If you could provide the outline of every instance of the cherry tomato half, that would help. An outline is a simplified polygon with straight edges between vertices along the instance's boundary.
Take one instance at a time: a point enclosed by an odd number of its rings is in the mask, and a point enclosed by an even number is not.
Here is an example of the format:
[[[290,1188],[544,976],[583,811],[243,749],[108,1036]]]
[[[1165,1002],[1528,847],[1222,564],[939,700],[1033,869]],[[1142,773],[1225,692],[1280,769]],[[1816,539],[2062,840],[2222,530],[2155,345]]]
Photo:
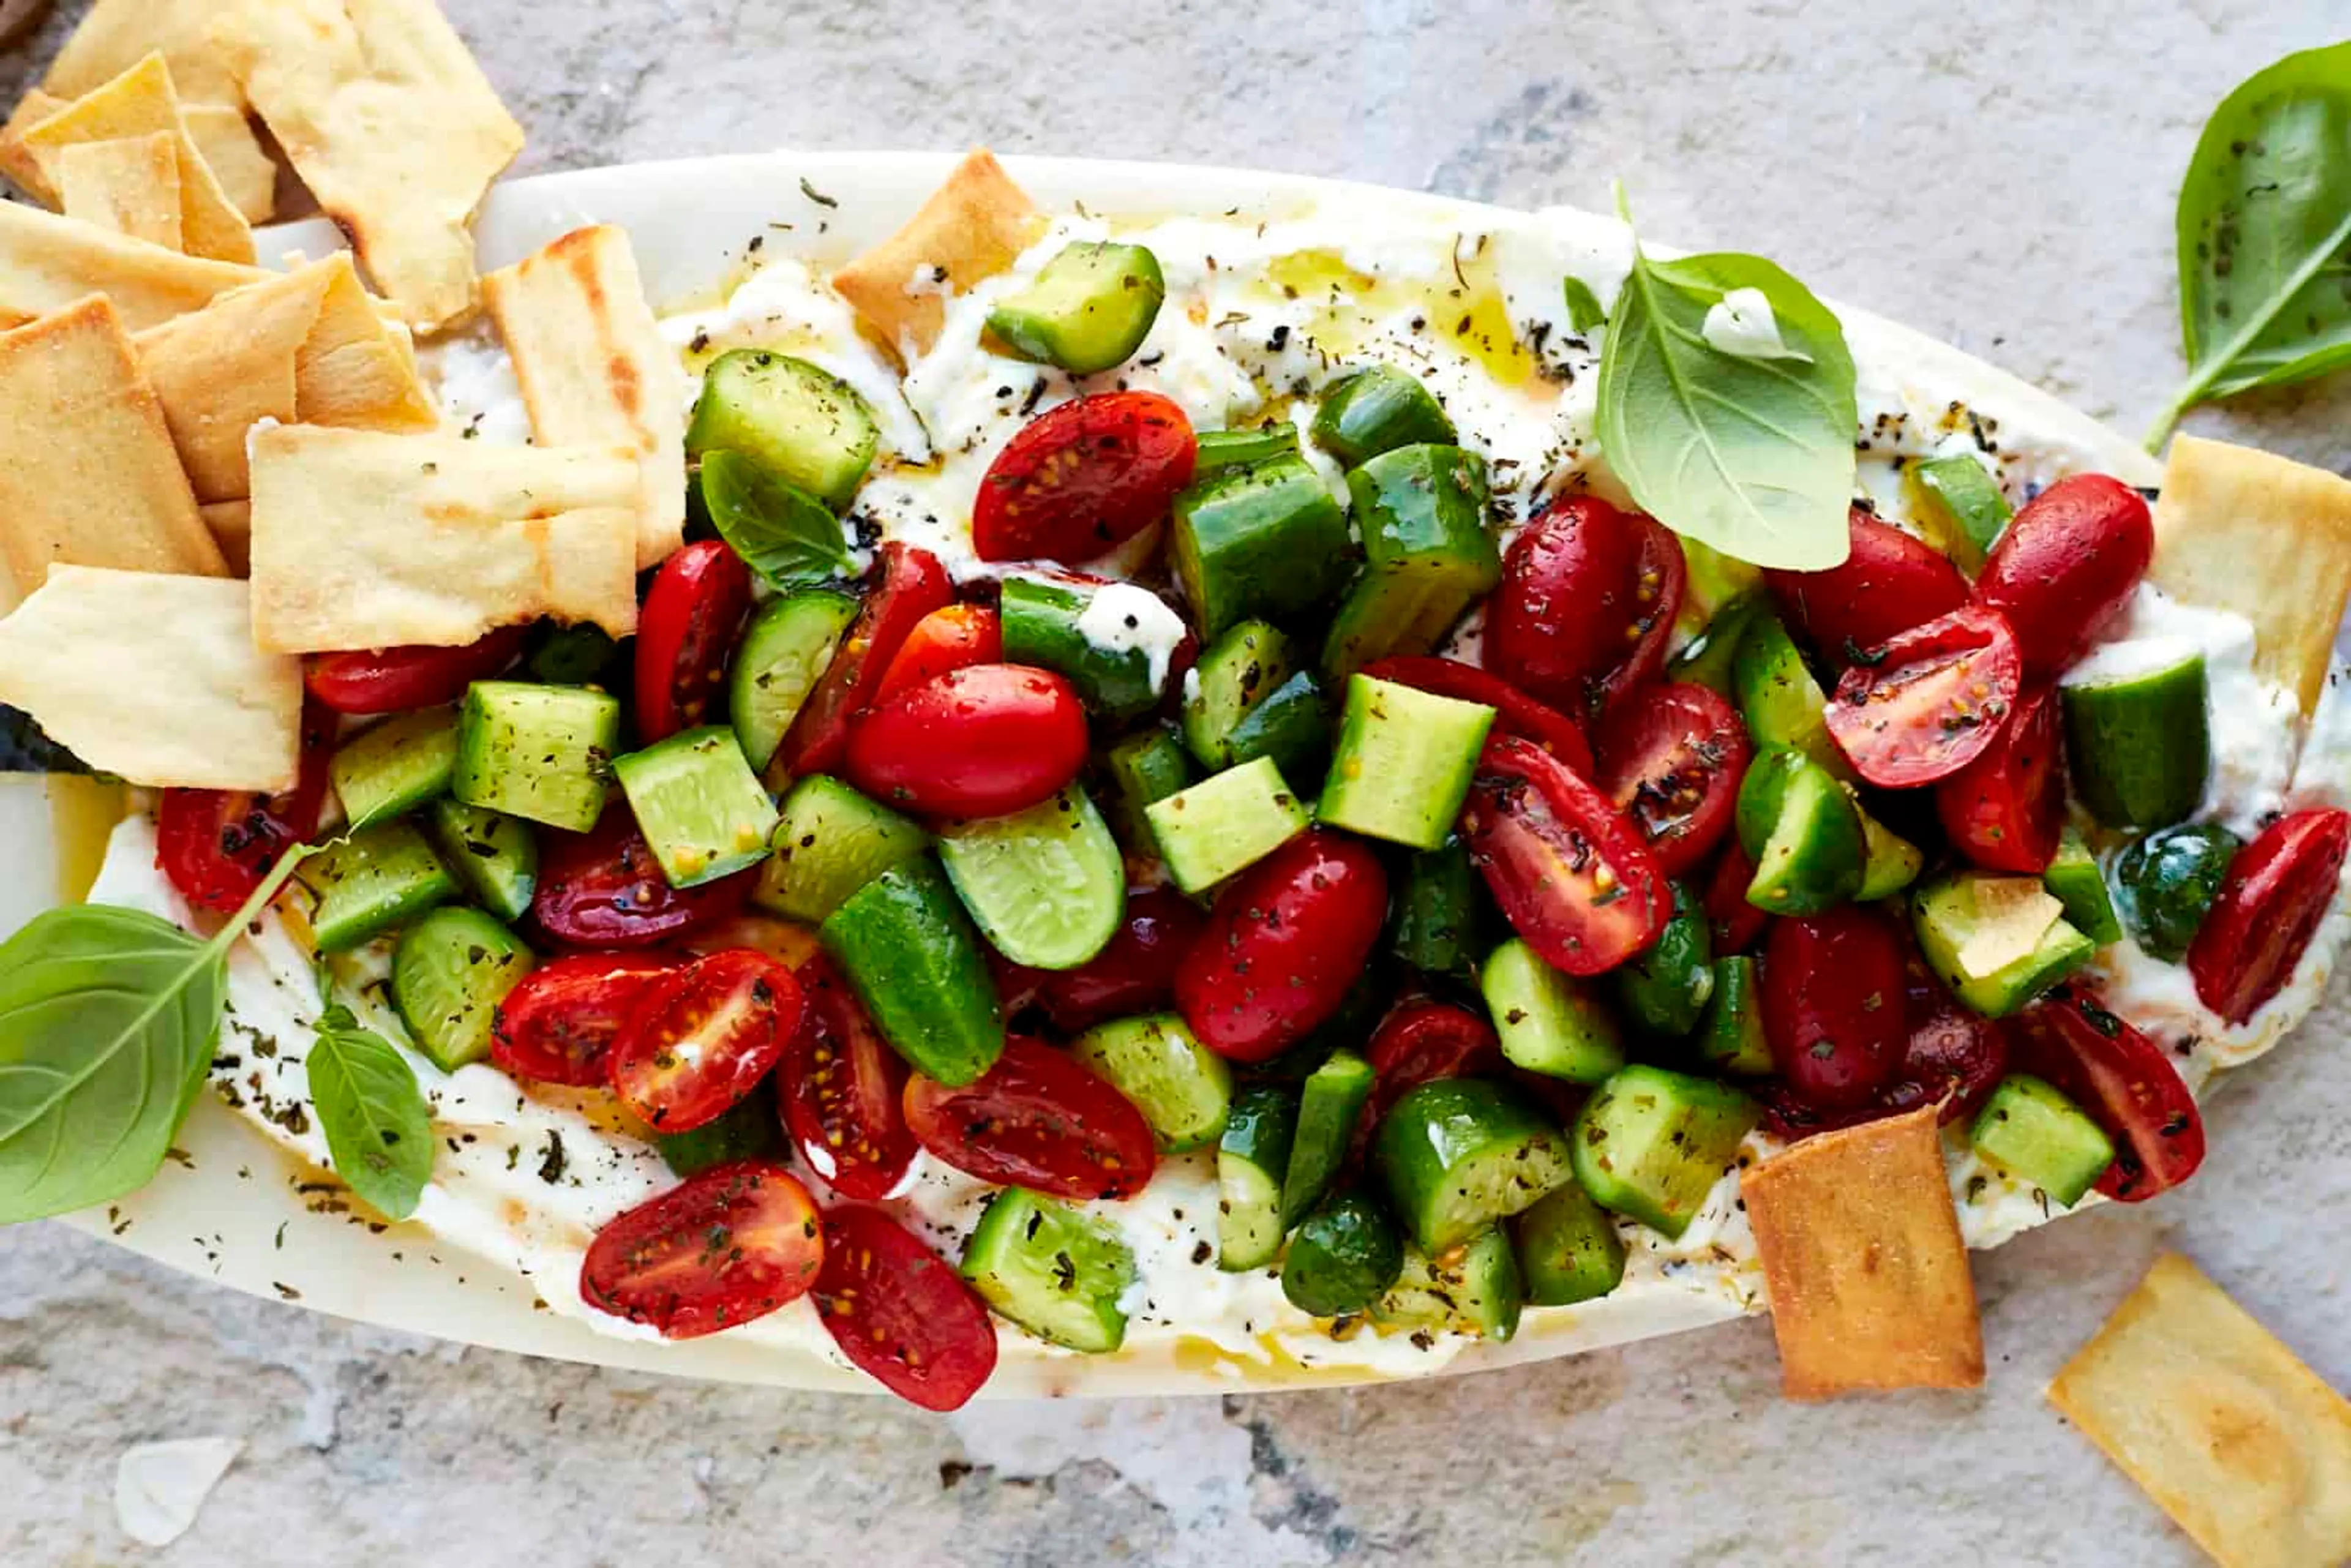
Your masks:
[[[904,1120],[902,1098],[909,1070],[883,1039],[862,1005],[828,958],[820,953],[797,970],[806,1001],[806,1020],[786,1047],[778,1071],[784,1121],[810,1167],[834,1191],[853,1198],[878,1199],[891,1194],[911,1167],[919,1148]]]
[[[305,702],[301,716],[298,779],[293,789],[270,797],[249,791],[167,788],[158,804],[157,865],[193,907],[224,914],[234,913],[254,895],[284,852],[315,834],[325,801],[337,726],[323,702],[314,699]]]
[[[1594,713],[1658,673],[1683,595],[1687,567],[1678,541],[1669,530],[1643,514],[1624,511],[1594,497],[1580,496],[1555,502],[1531,521],[1504,555],[1502,580],[1489,603],[1484,658],[1491,669],[1538,697],[1577,714]]]
[[[1387,878],[1378,858],[1366,845],[1325,831],[1311,831],[1293,838],[1242,873],[1219,894],[1207,925],[1176,969],[1176,1004],[1197,1040],[1224,1057],[1247,1063],[1269,1060],[1297,1042],[1338,1010],[1368,959],[1387,912]]]
[[[1581,725],[1567,715],[1525,695],[1497,675],[1460,661],[1436,657],[1395,656],[1372,662],[1362,674],[1437,695],[1496,707],[1498,727],[1537,745],[1587,779],[1593,775],[1593,751]]]
[[[793,971],[766,954],[741,948],[701,956],[647,981],[608,1056],[609,1081],[627,1106],[661,1134],[677,1134],[705,1124],[749,1095],[771,1070],[801,1025],[805,1002]]]
[[[1761,1009],[1765,1031],[1779,1074],[1795,1098],[1808,1104],[1834,1109],[1865,1105],[1895,1073],[1907,1041],[1907,986],[1902,944],[1885,918],[1871,909],[1847,905],[1815,915],[1776,919],[1771,925],[1762,962]]]
[[[1935,786],[1938,814],[1954,848],[1976,864],[1992,870],[2038,875],[2046,871],[2060,847],[2065,811],[2062,714],[2053,687],[2025,694],[1997,740],[1974,762]]]
[[[2068,984],[2013,1018],[2019,1066],[2052,1082],[2101,1125],[2116,1145],[2116,1159],[2096,1184],[2096,1191],[2120,1201],[2139,1202],[2186,1181],[2200,1165],[2207,1150],[2204,1124],[2193,1096],[2161,1047],[2104,1006],[2086,988]]]
[[[2200,1001],[2231,1023],[2243,1023],[2283,988],[2335,897],[2351,836],[2351,815],[2333,808],[2295,811],[2272,824],[2231,862],[2228,873],[2189,951],[2187,960]]]
[[[1702,903],[1709,921],[1713,952],[1719,956],[1748,952],[1762,934],[1768,915],[1747,899],[1746,894],[1758,868],[1734,835],[1727,841],[1709,877]]]
[[[1030,666],[998,664],[956,670],[934,678],[869,711],[851,730],[845,763],[850,782],[887,804],[934,817],[973,818],[1008,814],[1047,800],[1075,779],[1087,759],[1088,732],[1083,705],[1071,683],[1057,673]]]
[[[676,961],[664,955],[610,953],[561,957],[537,967],[500,1002],[494,1016],[490,1061],[511,1076],[578,1087],[593,1087],[609,1082],[608,1054],[648,983],[674,967]]]
[[[724,690],[728,660],[752,599],[752,573],[740,556],[722,541],[706,540],[690,544],[669,557],[659,570],[642,612],[634,654],[635,719],[640,739],[647,745],[705,723]]]
[[[938,675],[972,665],[1000,663],[1003,657],[999,612],[984,605],[957,603],[934,611],[916,623],[890,662],[877,687],[874,700],[884,702]]]
[[[2003,612],[2012,628],[2027,670],[2037,678],[2053,678],[2085,653],[2095,633],[2129,597],[2149,566],[2155,541],[2149,508],[2137,491],[2105,475],[2084,474],[2064,477],[2022,508],[1994,546],[1975,585],[1978,601]]]
[[[1700,685],[1667,682],[1651,685],[1610,710],[1597,734],[1598,771],[1591,776],[1598,788],[1636,827],[1665,875],[1677,877],[1701,861],[1728,833],[1741,783],[1752,756],[1752,744],[1740,714],[1724,696]]]
[[[1183,408],[1165,397],[1147,392],[1119,392],[1083,397],[1054,408],[1021,429],[997,456],[980,484],[973,517],[974,549],[983,561],[1048,559],[1074,564],[1102,556],[1165,516],[1174,498],[1193,478],[1197,445]]]
[[[1782,612],[1826,658],[1841,665],[1856,662],[1859,655],[1908,629],[1954,612],[1970,601],[1968,582],[1951,562],[1923,541],[1855,507],[1849,513],[1850,554],[1842,565],[1810,573],[1768,569],[1763,576]]]
[[[471,644],[455,647],[404,646],[382,650],[326,653],[308,660],[304,681],[309,694],[336,713],[351,716],[387,714],[433,706],[460,699],[473,682],[492,677],[506,668],[520,652],[528,629],[520,626],[496,629]]]
[[[758,880],[757,869],[688,890],[673,890],[629,810],[607,809],[596,828],[584,834],[542,831],[540,876],[532,904],[532,917],[545,932],[560,943],[589,949],[649,946],[671,941],[734,915]]]
[[[882,546],[879,581],[779,745],[777,764],[791,777],[837,770],[845,750],[851,724],[871,703],[897,653],[917,623],[952,601],[953,588],[943,564],[930,552],[893,540]]]
[[[948,1165],[991,1183],[1019,1186],[1075,1201],[1126,1198],[1144,1189],[1156,1166],[1156,1150],[1151,1126],[1131,1102],[1070,1056],[1033,1040],[1014,1037],[994,1066],[972,1084],[954,1089],[917,1073],[909,1080],[903,1100],[906,1124],[927,1151]]]
[[[1072,1035],[1108,1019],[1162,1010],[1173,1003],[1177,969],[1204,930],[1207,918],[1194,902],[1169,886],[1130,892],[1121,928],[1098,956],[1074,970],[1027,972],[1032,999],[1043,1008],[1055,1029]]]
[[[1488,739],[1459,821],[1465,844],[1512,927],[1543,960],[1570,974],[1587,977],[1614,967],[1653,944],[1671,918],[1672,902],[1668,883],[1635,828],[1599,790],[1531,744],[1505,735]]]
[[[1758,1086],[1771,1132],[1792,1141],[1818,1133],[1911,1112],[1929,1103],[1939,1103],[1942,1124],[1973,1120],[2008,1070],[2011,1047],[2006,1022],[1984,1018],[1958,1003],[1905,938],[1907,1038],[1895,1071],[1865,1106],[1832,1108],[1808,1103],[1778,1081]]]
[[[582,1263],[580,1286],[583,1300],[600,1311],[653,1327],[667,1339],[705,1336],[761,1318],[807,1293],[819,1276],[824,1248],[818,1210],[804,1186],[782,1166],[762,1160],[743,1160],[712,1168],[613,1218],[596,1235]]]
[[[1392,1106],[1414,1087],[1441,1079],[1501,1072],[1507,1065],[1495,1030],[1483,1019],[1460,1008],[1434,1000],[1401,1003],[1384,1019],[1364,1051],[1374,1075],[1374,1089],[1357,1125],[1356,1140],[1359,1150]]]
[[[1977,604],[1911,629],[1867,652],[1841,679],[1824,714],[1828,730],[1862,778],[1885,789],[1930,784],[1961,770],[1998,741],[2021,695],[2022,664],[2015,639],[1999,612]]]
[[[878,1209],[854,1205],[833,1208],[823,1218],[824,1254],[812,1295],[823,1325],[847,1357],[896,1396],[931,1412],[959,1409],[987,1383],[998,1361],[998,1333],[987,1308],[950,1265],[904,1227]]]

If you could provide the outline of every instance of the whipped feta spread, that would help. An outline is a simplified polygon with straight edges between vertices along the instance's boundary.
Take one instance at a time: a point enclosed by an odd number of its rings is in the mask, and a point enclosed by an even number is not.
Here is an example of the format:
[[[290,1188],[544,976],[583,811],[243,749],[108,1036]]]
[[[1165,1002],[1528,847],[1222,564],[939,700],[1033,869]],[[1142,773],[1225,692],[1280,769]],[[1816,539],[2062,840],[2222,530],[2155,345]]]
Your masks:
[[[719,298],[664,320],[688,380],[726,349],[758,346],[807,358],[851,384],[876,414],[882,452],[852,514],[866,532],[933,550],[960,580],[1002,574],[972,552],[971,509],[980,478],[1007,441],[1038,413],[1086,392],[1142,387],[1174,399],[1199,429],[1311,419],[1315,397],[1339,375],[1369,361],[1397,365],[1424,380],[1489,469],[1504,527],[1519,525],[1555,492],[1579,484],[1623,499],[1592,441],[1600,332],[1576,330],[1562,278],[1613,301],[1632,264],[1631,233],[1609,218],[1556,209],[1477,232],[1354,212],[1177,218],[1141,225],[1060,217],[1012,268],[960,295],[927,273],[907,286],[946,298],[944,329],[929,351],[904,343],[904,377],[814,268],[771,256]],[[443,1239],[529,1279],[549,1309],[612,1335],[648,1340],[653,1333],[586,1306],[578,1288],[580,1261],[599,1228],[674,1182],[654,1149],[624,1124],[605,1094],[520,1085],[485,1063],[448,1073],[410,1051],[444,1140],[415,1220]],[[1134,1200],[1082,1206],[1123,1234],[1138,1264],[1126,1354],[1167,1354],[1216,1376],[1306,1367],[1399,1376],[1441,1367],[1472,1341],[1448,1333],[1384,1334],[1359,1323],[1335,1332],[1288,1303],[1272,1272],[1219,1270],[1213,1154],[1171,1157]],[[2126,661],[2191,645],[2207,660],[2215,764],[2203,812],[2249,836],[2283,808],[2351,799],[2351,702],[2340,673],[2305,740],[2294,699],[2253,672],[2250,624],[2141,589],[2095,657]],[[1860,371],[1859,494],[1897,524],[1909,520],[1906,470],[1919,458],[1965,454],[1986,465],[2017,502],[2095,457],[2015,411],[1964,404],[1906,367],[1915,345],[1869,326],[1850,331]],[[1120,369],[1083,379],[997,354],[982,340],[987,312],[1070,242],[1113,237],[1150,247],[1166,277],[1166,300],[1146,341]],[[233,955],[217,1092],[301,1160],[327,1166],[325,1142],[306,1105],[304,1061],[320,1002],[310,959],[274,916]],[[2244,1026],[2230,1028],[2200,1007],[2186,973],[2121,941],[2097,959],[2110,1005],[2181,1052],[2192,1083],[2266,1050],[2314,1006],[2351,924],[2351,876],[2341,898],[2283,992]],[[1674,1325],[1761,1307],[1761,1274],[1732,1168],[1679,1240],[1624,1221],[1629,1264],[1612,1305]],[[506,356],[487,341],[465,340],[427,355],[449,419],[488,441],[527,441],[529,426]],[[1992,1246],[2052,1217],[2043,1196],[1974,1157],[1955,1128],[1947,1133],[1952,1186],[1970,1245]],[[923,1155],[891,1207],[949,1258],[975,1226],[989,1186]],[[1162,681],[1185,622],[1153,592],[1124,583],[1097,594],[1081,629],[1099,647],[1144,650]],[[94,898],[188,922],[191,914],[156,868],[152,823],[136,817],[118,828]],[[805,1299],[730,1335],[844,1362]],[[1729,297],[1707,331],[1738,353],[1786,352],[1766,302]],[[406,1040],[382,998],[381,954],[337,962],[347,1001],[388,1039]],[[1070,1358],[1008,1324],[999,1326],[1006,1356]],[[1588,1308],[1529,1308],[1522,1334],[1570,1324]],[[1340,468],[1305,440],[1301,450],[1342,495]],[[1446,651],[1476,657],[1475,613]],[[1777,1146],[1760,1131],[1741,1149],[1741,1166]]]

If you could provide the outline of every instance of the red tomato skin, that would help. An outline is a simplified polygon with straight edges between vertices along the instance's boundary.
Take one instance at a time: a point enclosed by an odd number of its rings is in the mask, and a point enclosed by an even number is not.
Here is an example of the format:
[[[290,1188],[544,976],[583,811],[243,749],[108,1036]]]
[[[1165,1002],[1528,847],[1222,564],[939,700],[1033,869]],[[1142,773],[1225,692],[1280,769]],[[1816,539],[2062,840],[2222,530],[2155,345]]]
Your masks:
[[[1015,1186],[1073,1201],[1122,1200],[1144,1190],[1156,1166],[1156,1145],[1149,1124],[1129,1101],[1072,1058],[1033,1039],[1014,1037],[997,1063],[971,1085],[952,1089],[918,1073],[910,1077],[903,1098],[906,1124],[926,1151],[955,1168],[998,1185]]]
[[[2006,1022],[1983,1018],[1956,1001],[1906,940],[1907,1038],[1898,1067],[1865,1106],[1833,1110],[1806,1103],[1777,1081],[1758,1087],[1766,1108],[1766,1124],[1776,1135],[1793,1141],[1819,1133],[1912,1112],[1928,1103],[1940,1103],[1938,1121],[1945,1125],[1973,1120],[2008,1070],[2012,1049]]]
[[[875,700],[882,703],[935,676],[972,665],[1002,662],[1000,614],[994,609],[984,605],[953,604],[931,612],[916,624],[890,663],[876,690]]]
[[[532,970],[498,1005],[494,1017],[490,1061],[513,1077],[577,1087],[596,1087],[609,1082],[606,1059],[648,982],[676,967],[678,961],[665,955],[641,952],[580,955],[557,958]]]
[[[314,656],[308,664],[304,680],[309,695],[338,714],[358,716],[400,712],[457,701],[474,681],[492,677],[506,668],[520,652],[528,628],[517,626],[494,630],[472,644],[456,647],[405,646],[378,651],[339,653]]]
[[[1499,676],[1479,667],[1453,659],[1418,656],[1392,656],[1366,664],[1361,674],[1437,695],[1496,707],[1498,728],[1537,745],[1583,777],[1593,777],[1593,753],[1582,725],[1567,715],[1522,693]]]
[[[1813,916],[1779,918],[1771,924],[1762,961],[1761,997],[1764,1029],[1780,1077],[1799,1102],[1836,1111],[1866,1104],[1889,1080],[1902,1059],[1907,1039],[1906,976],[1901,941],[1876,912],[1851,905]]]
[[[1103,950],[1081,967],[1065,971],[1035,971],[1034,997],[1056,1030],[1075,1034],[1108,1019],[1162,1010],[1173,1003],[1178,969],[1206,927],[1207,916],[1190,900],[1170,886],[1129,893],[1123,925]]]
[[[983,561],[1049,559],[1072,565],[1100,557],[1162,518],[1194,475],[1197,447],[1188,418],[1178,404],[1154,392],[1130,391],[1083,396],[1048,412],[1019,431],[991,464],[976,497],[973,524],[974,550]]]
[[[847,1358],[898,1396],[924,1409],[943,1414],[961,1407],[985,1385],[998,1363],[998,1333],[985,1305],[948,1263],[887,1214],[860,1204],[832,1208],[823,1219],[824,1257],[811,1293],[821,1322]]]
[[[807,1005],[803,1022],[784,1049],[777,1073],[783,1119],[805,1161],[829,1189],[849,1198],[881,1199],[893,1191],[912,1166],[919,1146],[904,1121],[903,1096],[909,1069],[881,1037],[863,1008],[828,958],[820,953],[796,970]]]
[[[1424,1083],[1448,1078],[1501,1073],[1507,1066],[1496,1031],[1485,1020],[1461,1008],[1436,1001],[1406,1001],[1396,1006],[1381,1022],[1364,1051],[1374,1075],[1374,1087],[1358,1124],[1354,1142],[1359,1154],[1389,1109],[1407,1092]]]
[[[1654,520],[1586,495],[1554,502],[1531,521],[1504,554],[1502,580],[1489,602],[1484,659],[1495,673],[1542,700],[1577,714],[1594,712],[1657,673],[1686,584],[1686,564],[1677,539]]]
[[[608,808],[596,828],[584,834],[541,831],[541,868],[531,913],[539,928],[563,946],[589,949],[645,947],[680,940],[697,929],[733,915],[758,878],[756,868],[688,891],[671,889],[629,810]]]
[[[679,1340],[704,1336],[763,1317],[805,1294],[820,1276],[824,1245],[819,1213],[806,1188],[780,1165],[751,1158],[712,1168],[615,1218],[597,1233],[582,1262],[580,1283],[582,1299],[600,1311],[654,1328],[666,1339]]]
[[[1741,782],[1752,758],[1752,744],[1741,716],[1723,695],[1696,684],[1664,682],[1651,685],[1609,711],[1598,732],[1599,769],[1591,776],[1600,790],[1632,821],[1667,877],[1678,877],[1702,861],[1728,835]]]
[[[2066,816],[2062,714],[2053,687],[2027,692],[1996,741],[1976,760],[1935,786],[1938,815],[1954,848],[1977,865],[1991,870],[2037,875],[2046,871],[2058,852]]]
[[[1268,1061],[1303,1038],[1337,1010],[1368,959],[1385,917],[1389,887],[1380,860],[1367,846],[1328,831],[1311,830],[1282,845],[1238,875],[1217,899],[1207,923],[1176,969],[1176,1005],[1199,1041],[1233,1061]]]
[[[1515,932],[1545,961],[1571,975],[1588,976],[1612,969],[1653,944],[1671,917],[1669,883],[1635,827],[1599,790],[1535,746],[1508,736],[1489,738],[1460,817],[1460,831],[1468,852]]]
[[[668,1135],[708,1124],[750,1094],[774,1066],[801,1025],[805,1007],[800,988],[791,969],[763,953],[740,948],[706,955],[647,980],[607,1056],[609,1081],[626,1106],[656,1130]],[[696,1051],[681,1058],[677,1047],[687,1039],[696,1041]]]
[[[292,789],[267,798],[253,792],[168,788],[160,793],[157,824],[157,865],[192,907],[232,915],[252,897],[286,851],[315,835],[323,809],[338,726],[325,704],[315,697],[305,701],[301,716],[298,779]]]
[[[1998,611],[1974,604],[1905,632],[1871,651],[1841,677],[1825,712],[1825,726],[1861,778],[1883,788],[1908,788],[1937,782],[1963,769],[1997,743],[2022,695],[2022,664],[2014,635]]]
[[[643,605],[634,652],[635,723],[641,741],[648,745],[706,722],[724,691],[726,664],[752,601],[752,574],[747,565],[725,542],[705,540],[685,546],[664,562]]]
[[[2080,474],[2059,480],[2022,508],[1993,548],[1976,583],[1977,599],[2008,616],[2029,671],[2035,678],[2052,679],[2085,653],[2100,629],[2124,604],[2149,567],[2155,542],[2149,507],[2138,492],[2105,475]]]
[[[2122,1202],[2140,1202],[2189,1179],[2205,1158],[2206,1133],[2198,1104],[2163,1049],[2079,986],[2066,985],[2013,1017],[2018,1065],[2053,1083],[2102,1126],[2116,1146],[2116,1158],[2095,1185],[2097,1192]]]
[[[1748,900],[1745,894],[1758,868],[1734,836],[1728,839],[1711,873],[1701,903],[1709,919],[1713,952],[1719,956],[1747,953],[1762,935],[1769,915]]]
[[[1769,569],[1763,577],[1782,612],[1818,651],[1839,664],[1851,664],[1857,653],[1876,647],[1902,632],[1959,609],[1970,601],[1967,580],[1949,559],[1919,539],[1855,507],[1849,513],[1850,553],[1841,565],[1811,573]]]
[[[880,580],[780,744],[771,776],[797,777],[839,769],[853,721],[871,705],[891,663],[916,624],[953,601],[953,585],[942,563],[930,552],[891,540],[882,546]]]
[[[2241,1024],[2278,993],[2294,971],[2335,899],[2347,850],[2351,850],[2351,815],[2332,808],[2299,810],[2270,825],[2233,860],[2222,885],[2186,957],[2199,1001],[2231,1023]]]
[[[1082,703],[1071,683],[1057,673],[1029,666],[998,664],[956,670],[925,682],[868,713],[851,731],[845,762],[850,782],[887,804],[933,817],[974,818],[1008,814],[1047,800],[1073,780],[1084,766],[1089,737]]]

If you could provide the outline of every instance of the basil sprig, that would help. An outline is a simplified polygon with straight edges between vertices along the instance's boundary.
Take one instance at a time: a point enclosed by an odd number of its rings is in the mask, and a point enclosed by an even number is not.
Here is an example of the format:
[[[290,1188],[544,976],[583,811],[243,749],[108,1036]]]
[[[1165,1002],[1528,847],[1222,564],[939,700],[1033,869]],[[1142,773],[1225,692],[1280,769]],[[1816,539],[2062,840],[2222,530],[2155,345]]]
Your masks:
[[[699,476],[699,497],[719,536],[775,591],[785,591],[855,575],[855,567],[839,518],[820,500],[782,479],[754,458],[731,451],[718,450],[703,455]]]
[[[330,1002],[317,1022],[317,1037],[305,1059],[309,1095],[336,1170],[355,1194],[390,1219],[409,1218],[430,1176],[434,1154],[430,1111],[408,1059],[382,1037],[360,1027],[348,1007]]]

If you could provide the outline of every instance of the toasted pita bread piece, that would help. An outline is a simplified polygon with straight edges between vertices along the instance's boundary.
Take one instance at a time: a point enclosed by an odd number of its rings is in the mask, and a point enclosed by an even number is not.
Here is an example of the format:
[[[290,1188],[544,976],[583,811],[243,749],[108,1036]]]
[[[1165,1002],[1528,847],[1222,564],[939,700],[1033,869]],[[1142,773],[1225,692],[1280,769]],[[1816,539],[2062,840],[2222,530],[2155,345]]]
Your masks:
[[[2351,1405],[2184,1258],[2167,1253],[2049,1386],[2049,1399],[2211,1556],[2229,1568],[2304,1568],[2351,1562]]]
[[[182,100],[181,116],[191,137],[233,204],[250,225],[266,222],[275,213],[277,167],[255,133],[243,107]],[[21,141],[24,131],[65,109],[70,101],[36,89],[26,94],[5,124],[0,124],[0,172],[53,210],[62,205],[59,195],[42,176],[40,162]]]
[[[280,791],[296,782],[303,685],[299,660],[260,653],[253,645],[248,585],[235,580],[62,565],[0,624],[0,700],[29,712],[48,735],[92,768],[145,786]]]
[[[2255,666],[2260,673],[2297,694],[2305,716],[2314,712],[2332,660],[2332,651],[2351,591],[2351,480],[2272,454],[2182,434],[2175,438],[2154,517],[2157,543],[2149,578],[2186,603],[2232,611],[2251,620],[2256,632]]]
[[[641,452],[643,475],[639,515],[638,565],[641,570],[655,565],[682,546],[684,517],[684,393],[674,354],[662,338],[625,230],[601,225],[569,233],[528,259],[484,278],[484,297],[509,351],[538,442],[543,445],[632,446]]]
[[[196,575],[225,576],[227,568],[205,527],[171,439],[159,398],[141,370],[132,343],[110,299],[94,296],[64,311],[0,336],[0,549],[17,595],[33,593],[55,563]]]
[[[204,504],[200,509],[204,521],[234,574],[241,578],[249,576],[251,517],[250,499],[241,499]]]
[[[168,131],[148,135],[73,144],[61,149],[54,165],[60,203],[68,215],[172,250],[183,250],[183,214],[178,137]]]
[[[93,225],[12,202],[0,202],[0,328],[11,327],[63,309],[96,291],[110,297],[130,329],[143,329],[204,305],[218,295],[269,276],[257,268],[185,256]]]
[[[496,446],[449,435],[405,436],[289,425],[253,433],[250,549],[256,643],[266,651],[290,653],[467,643],[494,629],[542,617],[594,623],[619,638],[635,629],[636,506],[640,478],[633,450]]]
[[[522,147],[523,134],[433,0],[246,0],[219,17],[211,33],[249,99],[324,210],[347,229],[377,287],[420,332],[431,332],[471,311],[476,283],[471,218],[489,186]]]
[[[905,360],[934,346],[941,329],[946,308],[937,291],[913,287],[918,277],[943,279],[958,293],[1010,266],[1040,229],[1040,214],[1023,190],[1012,182],[990,152],[980,148],[970,152],[904,227],[833,274],[832,284],[879,336]]]
[[[1740,1188],[1764,1270],[1788,1398],[1816,1401],[1856,1391],[1979,1386],[1985,1374],[1980,1326],[1966,1249],[1948,1184],[1937,1106],[1809,1138],[1745,1171]]]
[[[41,86],[44,92],[68,99],[88,92],[117,76],[152,52],[161,52],[168,60],[180,92],[191,101],[233,105],[244,101],[235,78],[207,34],[214,18],[228,8],[232,0],[97,0],[60,50]]]

